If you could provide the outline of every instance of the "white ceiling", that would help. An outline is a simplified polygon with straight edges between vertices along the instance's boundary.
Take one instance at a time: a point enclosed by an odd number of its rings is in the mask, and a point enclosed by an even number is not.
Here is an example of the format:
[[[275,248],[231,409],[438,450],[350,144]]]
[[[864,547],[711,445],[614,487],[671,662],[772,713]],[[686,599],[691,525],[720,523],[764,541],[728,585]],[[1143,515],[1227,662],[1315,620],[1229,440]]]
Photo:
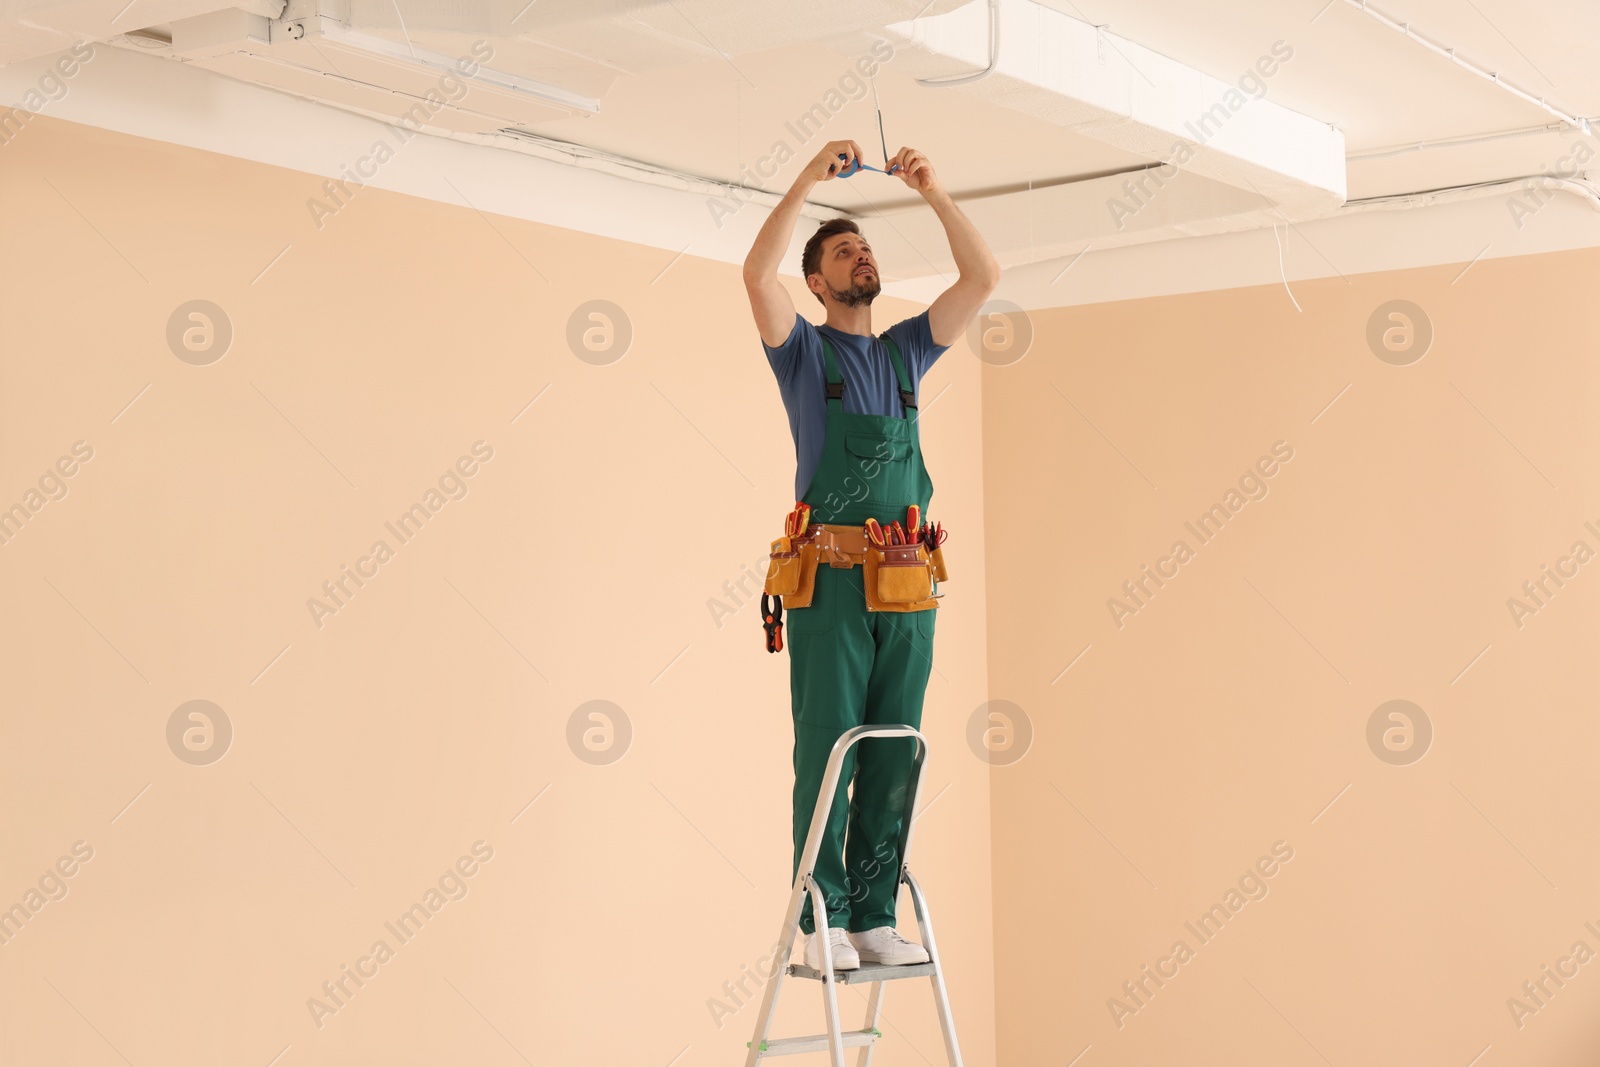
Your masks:
[[[76,121],[100,122],[86,97],[120,88],[119,127],[264,159],[230,139],[228,148],[129,116],[138,89],[227,77],[296,102],[392,122],[440,83],[439,64],[492,47],[487,73],[427,124],[483,170],[486,151],[589,171],[591,198],[615,197],[621,187],[596,176],[669,190],[698,204],[742,184],[755,204],[770,204],[828,138],[854,138],[874,166],[883,164],[872,91],[851,80],[857,59],[892,52],[875,77],[889,153],[907,144],[923,151],[1008,269],[1123,246],[1295,227],[1351,213],[1355,202],[1547,174],[1573,157],[1573,145],[1600,146],[1560,117],[1600,115],[1600,6],[1591,0],[1384,0],[1365,9],[1350,0],[1142,0],[999,0],[999,59],[992,75],[963,85],[932,87],[917,80],[977,72],[988,62],[988,0],[660,0],[252,0],[218,9],[216,0],[25,0],[0,7],[0,87],[25,85],[50,56],[84,39],[124,50],[54,110]],[[920,198],[895,179],[869,172],[813,187],[814,218],[844,212],[888,226],[875,241],[888,280],[946,285],[954,269],[939,223]],[[1169,157],[1175,141],[1262,61],[1272,66],[1265,97],[1225,116],[1174,180],[1131,218],[1117,222],[1108,206],[1129,179]],[[638,239],[738,260],[766,211],[752,207],[711,236],[655,218]],[[809,139],[792,125],[807,109],[845,102]],[[780,142],[798,154],[767,178],[751,171]],[[1580,174],[1560,195],[1586,211],[1598,204]],[[508,195],[489,208],[527,217],[550,217]],[[1455,49],[1455,63],[1423,42]],[[151,89],[147,111],[168,99]]]

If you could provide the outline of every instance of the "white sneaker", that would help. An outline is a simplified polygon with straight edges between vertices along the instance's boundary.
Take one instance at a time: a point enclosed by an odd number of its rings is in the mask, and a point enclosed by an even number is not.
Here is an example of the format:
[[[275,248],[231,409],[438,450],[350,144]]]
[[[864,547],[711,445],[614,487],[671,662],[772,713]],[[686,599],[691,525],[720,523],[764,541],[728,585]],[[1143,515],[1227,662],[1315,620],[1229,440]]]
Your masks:
[[[916,964],[928,962],[929,956],[923,947],[902,937],[894,927],[883,926],[857,933],[853,932],[848,935],[862,961],[894,966]]]
[[[828,933],[834,971],[854,970],[860,968],[860,958],[856,949],[851,943],[844,928],[830,927]],[[807,966],[820,972],[823,968],[821,957],[820,932],[814,932],[807,940],[805,955],[805,962]]]

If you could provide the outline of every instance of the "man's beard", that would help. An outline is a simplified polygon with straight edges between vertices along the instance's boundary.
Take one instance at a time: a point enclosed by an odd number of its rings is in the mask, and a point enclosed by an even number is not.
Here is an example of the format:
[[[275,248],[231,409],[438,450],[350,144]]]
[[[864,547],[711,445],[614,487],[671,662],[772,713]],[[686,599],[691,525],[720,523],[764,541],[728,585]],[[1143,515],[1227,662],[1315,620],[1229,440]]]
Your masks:
[[[834,300],[847,307],[869,306],[882,289],[876,271],[868,275],[855,277],[850,288],[842,291],[828,285],[829,294]]]

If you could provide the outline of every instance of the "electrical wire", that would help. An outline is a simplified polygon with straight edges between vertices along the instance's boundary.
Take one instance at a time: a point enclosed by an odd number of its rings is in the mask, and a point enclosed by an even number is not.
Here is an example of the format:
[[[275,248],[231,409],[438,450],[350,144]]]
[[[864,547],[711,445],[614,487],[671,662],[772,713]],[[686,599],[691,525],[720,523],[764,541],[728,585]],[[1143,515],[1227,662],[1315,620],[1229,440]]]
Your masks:
[[[876,86],[875,74],[871,80],[873,90],[874,100],[880,134],[880,142],[883,152],[885,173],[889,167],[889,159],[884,136],[882,116]]]
[[[1282,253],[1282,245],[1278,237],[1278,226],[1274,223],[1273,228],[1275,243],[1278,247],[1278,264],[1280,268],[1280,276],[1287,292],[1298,313],[1303,312],[1288,284],[1284,267]],[[1286,223],[1285,230],[1289,229]]]

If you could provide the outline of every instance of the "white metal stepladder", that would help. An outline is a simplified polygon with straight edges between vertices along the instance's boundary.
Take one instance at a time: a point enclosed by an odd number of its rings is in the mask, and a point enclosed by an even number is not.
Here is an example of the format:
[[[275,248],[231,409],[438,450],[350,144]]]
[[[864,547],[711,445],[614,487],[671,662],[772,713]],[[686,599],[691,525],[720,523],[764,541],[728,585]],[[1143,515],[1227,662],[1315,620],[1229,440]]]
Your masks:
[[[908,725],[863,725],[846,730],[832,747],[789,902],[775,960],[779,965],[767,983],[744,1067],[756,1067],[765,1057],[827,1050],[833,1067],[844,1067],[844,1048],[861,1047],[856,1067],[869,1067],[882,1008],[886,981],[929,976],[951,1067],[963,1067],[931,921],[922,891],[910,872],[907,860],[928,742],[919,731]],[[903,881],[910,891],[928,963],[895,966],[863,963],[858,970],[834,971],[824,895],[813,874],[824,830],[847,751],[867,737],[904,737],[914,739],[916,747],[907,793],[908,799],[896,854],[900,865],[895,891]],[[821,981],[827,1030],[826,1034],[774,1039],[767,1038],[785,976]],[[820,940],[821,972],[803,964],[781,965],[788,960],[799,931],[799,918],[807,892],[812,897],[814,928],[824,933]],[[860,1030],[841,1031],[837,993],[838,984],[872,984],[865,1023]]]

